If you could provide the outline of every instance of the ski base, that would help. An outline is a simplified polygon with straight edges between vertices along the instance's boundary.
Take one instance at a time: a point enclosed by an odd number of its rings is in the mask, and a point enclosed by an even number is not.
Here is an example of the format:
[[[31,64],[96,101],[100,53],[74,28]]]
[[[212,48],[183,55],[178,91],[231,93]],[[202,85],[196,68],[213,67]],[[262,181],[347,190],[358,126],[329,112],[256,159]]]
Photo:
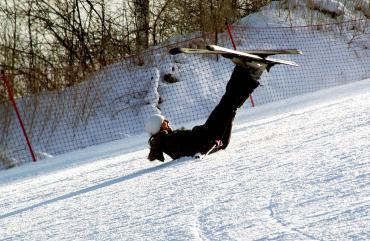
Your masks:
[[[295,49],[288,49],[266,50],[253,50],[239,51],[226,48],[215,45],[207,45],[205,49],[182,48],[180,47],[174,48],[169,51],[170,55],[174,55],[182,53],[187,54],[219,54],[226,58],[233,60],[233,58],[237,58],[242,61],[253,62],[253,61],[266,63],[271,65],[276,64],[281,64],[293,66],[300,66],[293,61],[279,59],[270,57],[271,55],[282,54],[302,54],[302,51]]]

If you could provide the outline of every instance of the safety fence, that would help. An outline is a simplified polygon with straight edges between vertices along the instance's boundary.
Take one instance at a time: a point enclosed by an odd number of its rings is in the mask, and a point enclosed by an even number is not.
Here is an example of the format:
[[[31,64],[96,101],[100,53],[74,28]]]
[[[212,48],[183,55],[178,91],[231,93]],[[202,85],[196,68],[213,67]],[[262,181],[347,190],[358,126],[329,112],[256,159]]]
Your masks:
[[[206,119],[221,97],[234,66],[228,59],[212,55],[168,55],[169,49],[179,46],[184,47],[202,48],[206,45],[216,43],[213,39],[217,39],[217,45],[233,48],[229,35],[226,31],[218,34],[217,38],[200,36],[183,41],[176,41],[163,47],[157,47],[141,54],[117,60],[90,76],[87,80],[77,85],[60,91],[46,92],[40,95],[17,98],[16,104],[35,157],[39,159],[98,144],[125,138],[143,132],[144,121],[153,113],[161,113],[169,118],[175,127],[185,123],[194,121],[200,123]],[[296,61],[301,66],[297,67],[277,65],[261,77],[262,86],[252,94],[255,106],[330,87],[370,78],[370,32],[369,21],[352,21],[343,23],[309,26],[255,28],[242,25],[235,25],[230,29],[237,49],[275,49],[296,48],[303,51],[304,55],[282,55],[276,57]],[[14,108],[10,100],[0,105],[0,170],[34,160]],[[247,101],[240,111],[245,111],[251,107],[251,103]],[[3,75],[0,86],[8,76]]]

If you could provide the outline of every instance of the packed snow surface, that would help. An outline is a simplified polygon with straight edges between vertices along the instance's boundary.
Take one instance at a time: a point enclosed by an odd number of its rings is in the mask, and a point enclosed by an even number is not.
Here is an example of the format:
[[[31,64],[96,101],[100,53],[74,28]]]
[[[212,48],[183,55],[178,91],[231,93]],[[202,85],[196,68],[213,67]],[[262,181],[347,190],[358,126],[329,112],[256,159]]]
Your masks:
[[[146,135],[133,136],[126,139],[53,157],[39,163],[32,163],[0,172],[0,240],[366,240],[370,238],[370,79],[355,83],[257,107],[251,110],[242,110],[238,113],[233,130],[231,143],[227,149],[201,159],[186,157],[172,161],[167,157],[165,163],[147,161],[148,148]]]

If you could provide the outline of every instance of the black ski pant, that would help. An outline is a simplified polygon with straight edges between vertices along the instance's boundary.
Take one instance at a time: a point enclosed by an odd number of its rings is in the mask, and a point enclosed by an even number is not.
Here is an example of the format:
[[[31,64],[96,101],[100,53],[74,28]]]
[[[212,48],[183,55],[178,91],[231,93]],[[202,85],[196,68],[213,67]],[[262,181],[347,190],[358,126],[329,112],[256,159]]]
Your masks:
[[[247,68],[241,67],[237,65],[234,69],[230,79],[227,84],[225,93],[218,104],[211,113],[207,120],[203,126],[207,128],[209,134],[212,136],[213,140],[222,140],[223,144],[221,149],[225,149],[228,145],[230,140],[232,125],[237,109],[243,105],[255,88],[259,87],[259,83],[258,81],[263,71],[259,69],[250,67],[251,68]]]

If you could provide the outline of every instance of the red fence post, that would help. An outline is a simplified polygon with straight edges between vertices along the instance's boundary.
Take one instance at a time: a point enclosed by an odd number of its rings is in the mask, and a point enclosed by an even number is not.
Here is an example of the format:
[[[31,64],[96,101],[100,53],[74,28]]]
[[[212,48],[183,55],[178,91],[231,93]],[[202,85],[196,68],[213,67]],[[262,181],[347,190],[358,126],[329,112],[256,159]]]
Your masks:
[[[236,50],[236,46],[232,33],[231,28],[231,24],[228,23],[226,24],[228,33],[229,36],[234,49],[235,50]],[[252,95],[250,95],[250,99],[252,107],[254,107],[255,106],[254,101]]]
[[[36,157],[32,148],[32,146],[27,134],[24,124],[22,120],[18,109],[16,104],[11,86],[8,79],[4,73],[4,71],[1,71],[0,77],[3,81],[7,90],[9,97],[15,111],[20,125],[24,136],[26,140],[28,148],[30,152],[33,162],[36,162]]]

